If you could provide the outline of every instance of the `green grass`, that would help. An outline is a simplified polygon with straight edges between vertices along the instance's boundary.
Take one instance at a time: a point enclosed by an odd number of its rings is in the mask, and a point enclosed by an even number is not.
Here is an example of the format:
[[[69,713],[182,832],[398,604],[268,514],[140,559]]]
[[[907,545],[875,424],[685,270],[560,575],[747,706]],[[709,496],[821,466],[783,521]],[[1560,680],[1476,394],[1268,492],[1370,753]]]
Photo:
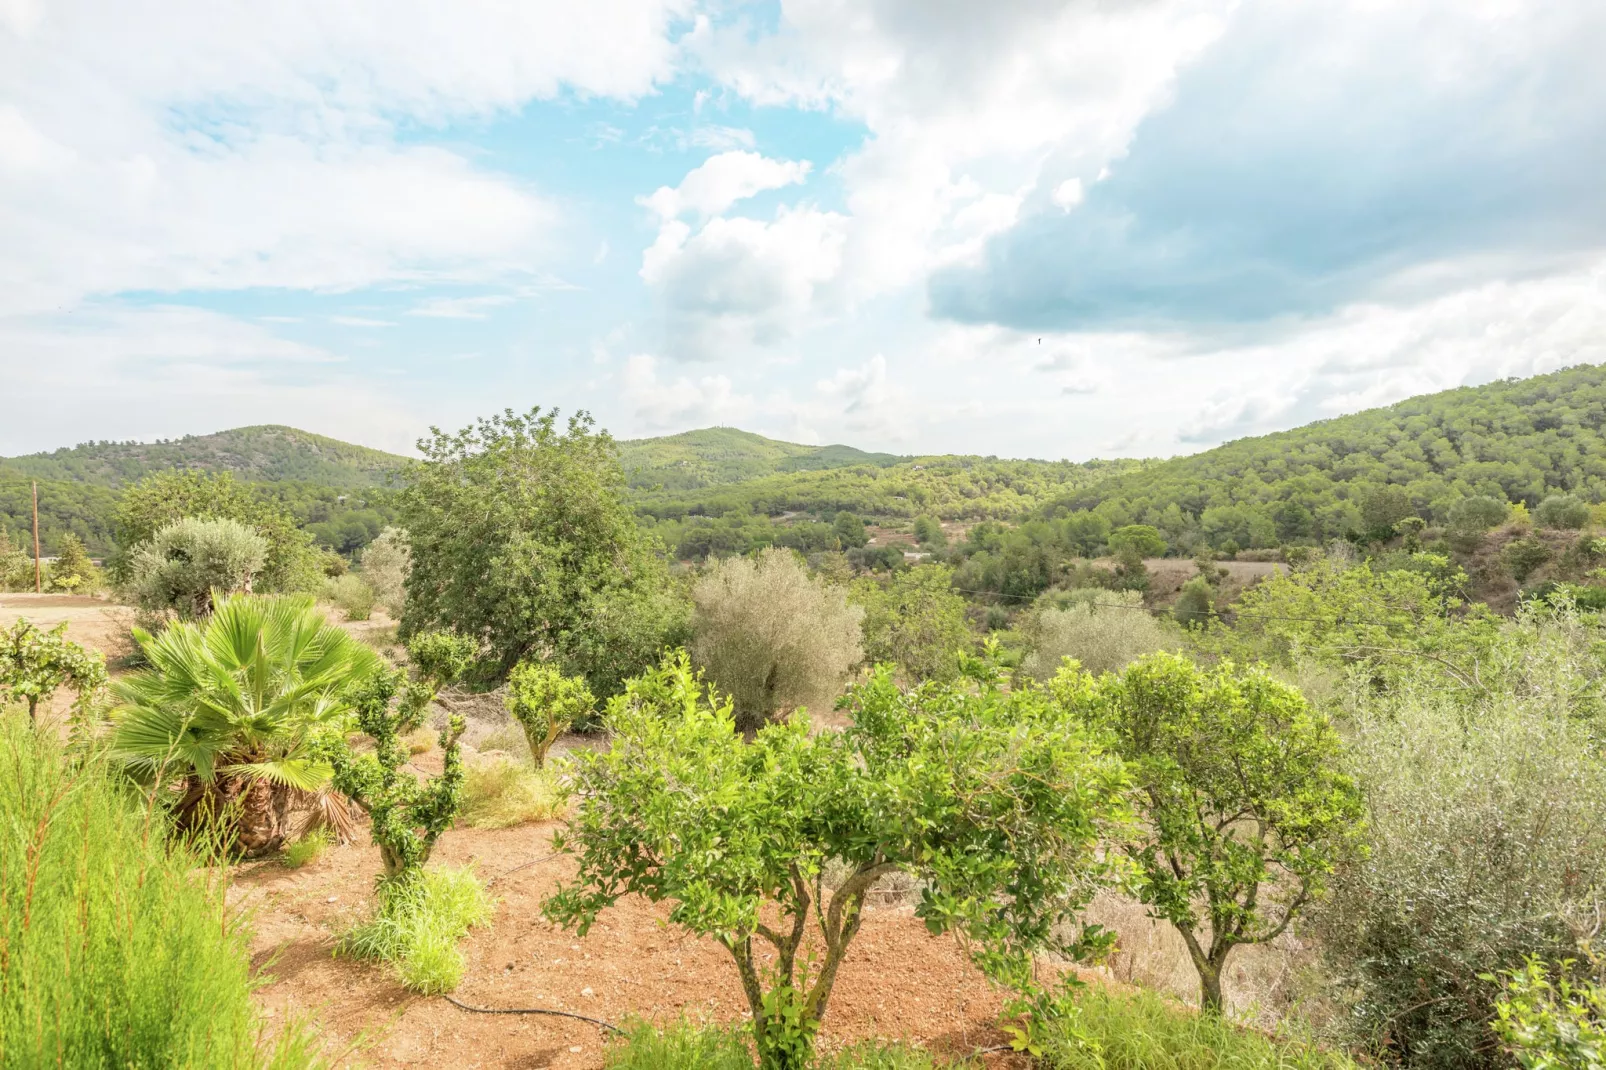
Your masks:
[[[472,928],[488,924],[493,914],[493,902],[470,868],[439,867],[427,869],[412,879],[381,885],[378,909],[372,919],[355,927],[342,939],[338,950],[353,957],[390,963],[405,986],[423,994],[436,994],[456,989],[466,966],[458,942]]]
[[[1051,1045],[1043,1064],[1056,1070],[1354,1070],[1356,1064],[1344,1055],[1292,1040],[1276,1038],[1198,1013],[1154,992],[1125,993],[1094,985],[1085,989],[1077,1001],[1078,1014]]]
[[[298,869],[320,858],[334,843],[334,837],[327,828],[320,827],[305,833],[298,839],[283,846],[280,862],[287,868]]]
[[[605,1057],[605,1070],[753,1070],[755,1063],[748,1031],[743,1028],[699,1025],[683,1022],[665,1028],[643,1023],[630,1027],[625,1038],[612,1044]],[[930,1070],[965,1067],[971,1064],[937,1061],[929,1053],[906,1046],[863,1042],[832,1054],[820,1056],[814,1063],[816,1070]]]
[[[0,715],[0,1068],[193,1068],[304,1067],[317,1064],[315,1037],[294,1024],[271,1043],[264,1042],[251,992],[258,982],[249,965],[247,928],[225,899],[226,870],[210,851],[169,837],[163,817],[143,812],[138,797],[97,759],[67,756],[55,738],[30,731],[24,717]]]
[[[564,810],[568,798],[549,769],[536,770],[523,763],[500,756],[472,764],[467,768],[459,814],[459,823],[479,828],[504,828],[555,818]]]

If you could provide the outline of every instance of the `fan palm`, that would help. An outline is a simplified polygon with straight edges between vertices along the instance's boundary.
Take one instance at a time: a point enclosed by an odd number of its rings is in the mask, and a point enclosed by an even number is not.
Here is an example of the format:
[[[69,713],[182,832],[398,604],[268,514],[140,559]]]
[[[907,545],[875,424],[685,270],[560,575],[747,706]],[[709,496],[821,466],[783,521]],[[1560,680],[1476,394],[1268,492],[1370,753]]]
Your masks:
[[[110,751],[136,776],[149,783],[182,789],[177,809],[181,824],[191,825],[203,814],[227,814],[235,845],[249,856],[274,850],[285,840],[288,813],[296,797],[326,789],[331,770],[309,754],[309,737],[318,728],[339,723],[346,716],[351,685],[380,668],[379,656],[318,614],[310,597],[236,595],[220,602],[209,621],[175,623],[158,635],[134,631],[150,667],[115,683]]]

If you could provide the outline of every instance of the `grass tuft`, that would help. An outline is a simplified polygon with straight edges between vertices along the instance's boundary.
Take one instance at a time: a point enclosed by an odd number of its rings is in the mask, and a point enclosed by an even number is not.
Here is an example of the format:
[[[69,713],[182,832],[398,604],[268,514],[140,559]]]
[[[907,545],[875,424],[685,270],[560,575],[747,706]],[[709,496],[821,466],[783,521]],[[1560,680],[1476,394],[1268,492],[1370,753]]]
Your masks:
[[[487,924],[493,915],[493,902],[470,868],[439,867],[425,870],[412,878],[381,884],[376,916],[352,929],[342,940],[337,951],[358,958],[391,963],[406,987],[424,994],[438,994],[456,989],[466,965],[457,943],[472,928]]]
[[[564,811],[567,800],[566,792],[549,770],[535,770],[522,763],[499,757],[473,764],[467,768],[459,817],[460,823],[479,828],[505,828],[554,818]]]
[[[323,855],[334,843],[333,834],[326,827],[319,827],[305,833],[296,840],[285,845],[280,858],[281,864],[287,868],[298,869],[315,861]]]
[[[605,1055],[604,1070],[753,1070],[755,1059],[749,1031],[740,1027],[692,1024],[684,1021],[664,1028],[644,1023],[632,1024],[624,1038],[612,1044]],[[931,1070],[967,1067],[973,1064],[938,1061],[926,1051],[902,1045],[887,1045],[868,1040],[815,1060],[815,1070]]]

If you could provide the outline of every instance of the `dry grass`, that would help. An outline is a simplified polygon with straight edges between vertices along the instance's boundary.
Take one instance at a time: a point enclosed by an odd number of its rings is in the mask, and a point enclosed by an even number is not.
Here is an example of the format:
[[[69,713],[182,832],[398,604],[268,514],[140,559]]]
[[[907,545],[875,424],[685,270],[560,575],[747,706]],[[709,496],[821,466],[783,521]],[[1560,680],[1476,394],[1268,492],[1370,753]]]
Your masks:
[[[566,807],[568,794],[550,770],[535,770],[526,764],[503,757],[494,757],[476,762],[467,768],[459,817],[461,823],[479,828],[504,828],[551,819],[560,815]]]

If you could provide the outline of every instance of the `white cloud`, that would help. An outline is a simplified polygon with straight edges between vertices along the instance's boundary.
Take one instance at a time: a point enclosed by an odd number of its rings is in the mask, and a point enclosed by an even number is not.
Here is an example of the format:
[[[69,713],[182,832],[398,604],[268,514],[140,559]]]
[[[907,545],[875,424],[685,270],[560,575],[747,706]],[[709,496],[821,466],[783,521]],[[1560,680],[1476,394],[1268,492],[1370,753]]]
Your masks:
[[[908,435],[907,413],[902,392],[895,388],[889,378],[885,356],[878,354],[857,368],[842,368],[830,377],[819,381],[815,386],[823,402],[818,415],[835,417],[833,422],[851,431],[897,441]]]
[[[407,315],[437,318],[478,320],[487,318],[491,309],[514,302],[516,298],[509,294],[487,294],[465,297],[438,297],[425,300],[409,311]]]
[[[694,378],[683,375],[667,380],[659,377],[660,361],[651,354],[636,354],[627,358],[623,373],[623,396],[639,428],[651,432],[738,422],[751,417],[756,409],[753,398],[735,393],[730,379],[723,375],[711,375]]]
[[[811,168],[809,161],[792,161],[771,159],[754,152],[730,151],[713,156],[687,174],[676,188],[662,187],[639,201],[666,222],[687,213],[704,218],[719,215],[736,203],[762,192],[804,182]]]

